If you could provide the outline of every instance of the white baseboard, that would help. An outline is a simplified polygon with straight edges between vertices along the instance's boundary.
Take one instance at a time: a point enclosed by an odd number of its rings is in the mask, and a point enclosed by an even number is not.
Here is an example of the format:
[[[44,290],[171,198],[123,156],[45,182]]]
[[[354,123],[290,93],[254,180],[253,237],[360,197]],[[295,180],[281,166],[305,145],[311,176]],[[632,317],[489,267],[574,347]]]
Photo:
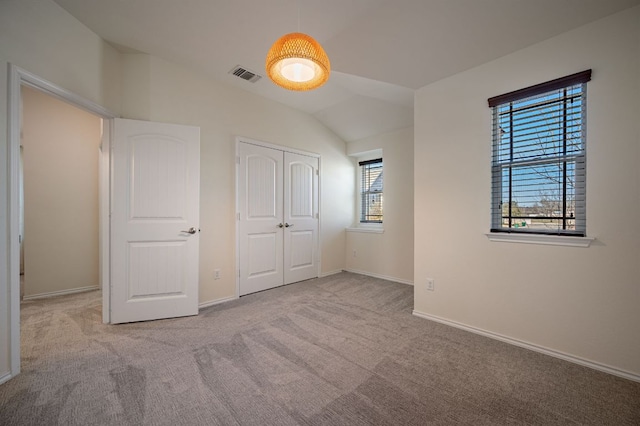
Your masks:
[[[11,373],[5,373],[4,375],[0,376],[0,385],[8,381],[13,377]]]
[[[633,381],[640,382],[640,375],[603,364],[585,359],[541,346],[488,331],[453,321],[436,316],[413,310],[413,315],[460,329],[487,337],[530,350],[557,358],[590,368],[620,377]]]
[[[52,297],[72,294],[79,293],[96,290],[99,290],[100,286],[86,286],[88,287],[83,287],[71,289],[57,291],[37,294],[33,295],[25,296],[23,298],[24,301],[30,300],[47,298]]]
[[[326,272],[322,272],[324,273],[319,274],[319,278],[322,278],[327,277],[333,275],[339,274],[340,273],[344,271],[340,269],[341,270],[337,270]]]
[[[226,298],[218,299],[211,301],[200,303],[198,306],[199,309],[203,309],[208,307],[238,299],[239,298],[235,296],[231,296]]]
[[[372,277],[386,280],[400,283],[413,286],[413,281],[406,280],[394,277],[378,274],[373,273],[354,269],[344,269],[344,271]]]

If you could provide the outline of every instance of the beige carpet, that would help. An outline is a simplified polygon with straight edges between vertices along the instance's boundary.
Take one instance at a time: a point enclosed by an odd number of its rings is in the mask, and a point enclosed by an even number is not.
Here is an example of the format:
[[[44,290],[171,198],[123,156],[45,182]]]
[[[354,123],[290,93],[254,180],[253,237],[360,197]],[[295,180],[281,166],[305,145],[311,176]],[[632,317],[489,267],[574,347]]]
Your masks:
[[[22,305],[22,340],[23,374],[0,386],[0,425],[356,425],[461,425],[553,424],[640,425],[640,384],[412,316],[413,287],[348,273],[344,273],[247,296],[232,302],[205,309],[196,317],[111,326],[101,324],[100,294],[95,292],[28,302]]]

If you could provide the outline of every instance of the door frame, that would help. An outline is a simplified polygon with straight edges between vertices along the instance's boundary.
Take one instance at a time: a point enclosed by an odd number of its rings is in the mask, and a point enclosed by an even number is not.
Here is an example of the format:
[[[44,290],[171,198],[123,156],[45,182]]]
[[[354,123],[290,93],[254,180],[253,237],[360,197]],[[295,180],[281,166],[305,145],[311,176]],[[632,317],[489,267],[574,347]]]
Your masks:
[[[240,214],[239,186],[240,178],[240,167],[239,144],[242,143],[254,145],[307,156],[318,158],[318,229],[317,252],[317,273],[320,278],[322,257],[321,255],[322,239],[321,235],[322,221],[321,222],[322,212],[321,180],[322,174],[322,159],[320,154],[257,140],[241,136],[236,136],[235,145],[235,213],[235,232],[236,236],[235,259],[236,260],[235,275],[236,285],[235,298],[240,298]]]
[[[9,280],[8,284],[10,344],[9,353],[10,375],[6,380],[14,377],[20,373],[20,270],[19,263],[20,255],[18,238],[19,234],[20,139],[22,115],[21,100],[21,86],[27,86],[54,97],[103,119],[103,131],[99,169],[99,256],[100,272],[99,276],[103,300],[103,322],[109,323],[110,256],[109,222],[111,166],[110,161],[111,139],[113,120],[117,115],[98,104],[84,98],[21,68],[9,62],[8,67],[8,100],[7,117],[8,157],[7,168],[8,190],[8,262],[7,266]]]

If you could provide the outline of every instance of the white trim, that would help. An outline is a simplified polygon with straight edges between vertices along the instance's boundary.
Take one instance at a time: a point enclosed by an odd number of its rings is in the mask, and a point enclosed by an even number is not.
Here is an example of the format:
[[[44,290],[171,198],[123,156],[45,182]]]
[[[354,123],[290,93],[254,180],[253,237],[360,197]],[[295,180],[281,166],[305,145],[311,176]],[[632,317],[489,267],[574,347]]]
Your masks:
[[[318,158],[320,158],[320,154],[314,153],[293,148],[287,146],[279,145],[261,141],[248,138],[241,136],[236,136],[236,147],[238,142],[250,144],[287,152]]]
[[[234,191],[235,199],[234,219],[235,225],[234,224],[235,233],[235,275],[236,287],[234,296],[238,298],[240,291],[240,216],[239,184],[240,180],[240,165],[241,161],[239,153],[239,146],[240,141],[239,137],[236,137],[233,162],[235,173],[235,193]]]
[[[317,269],[317,274],[319,277],[321,273],[322,257],[322,218],[322,186],[321,179],[323,175],[322,168],[322,157],[318,154],[318,173],[317,186],[318,200],[317,213],[318,225],[317,232],[318,234],[316,251]]]
[[[6,382],[12,378],[14,376],[10,373],[3,374],[5,375],[0,376],[0,385]]]
[[[596,238],[586,237],[560,236],[556,235],[529,234],[521,233],[508,233],[494,232],[485,234],[490,241],[497,242],[519,243],[547,245],[564,246],[587,248]]]
[[[380,234],[384,233],[384,228],[376,227],[347,227],[345,232],[362,233],[367,233]]]
[[[7,174],[8,196],[8,228],[7,233],[8,259],[7,270],[9,285],[6,296],[9,301],[9,325],[10,330],[9,365],[12,378],[20,373],[20,288],[19,265],[19,177],[21,102],[21,86],[26,85],[109,121],[117,115],[101,106],[8,62],[7,87],[8,108],[7,113],[7,140],[8,167]],[[108,282],[104,287],[108,287]]]
[[[215,300],[201,303],[198,306],[199,310],[202,309],[212,306],[228,302],[231,301],[236,300],[239,298],[236,296],[232,296],[224,298]]]
[[[360,270],[352,269],[344,269],[345,272],[348,272],[363,275],[381,279],[385,280],[399,283],[413,286],[414,285],[413,281],[398,278],[369,272]]]
[[[345,271],[341,270],[337,270],[320,273],[318,276],[318,278],[322,278],[338,274],[339,274]]]
[[[104,324],[110,323],[110,297],[111,293],[110,278],[110,234],[111,198],[112,176],[111,147],[112,149],[111,138],[113,134],[114,119],[106,120],[102,119],[102,131],[99,174],[99,242],[100,246],[99,250],[100,256],[99,266],[100,270],[100,281],[99,285],[102,290],[102,320]]]
[[[117,117],[116,114],[96,103],[82,97],[42,78],[19,67],[9,64],[10,68],[15,69],[21,79],[20,84],[30,87],[54,97],[66,103],[71,104],[77,107],[100,117],[108,119]]]
[[[8,155],[8,228],[7,232],[8,262],[9,287],[8,292],[10,310],[9,315],[10,339],[10,368],[12,376],[20,374],[20,294],[19,257],[19,170],[21,118],[21,76],[19,68],[8,63],[8,91],[7,95],[9,103],[7,114],[8,139],[7,143]]]
[[[433,315],[427,314],[413,309],[413,315],[422,318],[450,326],[510,344],[570,362],[633,381],[640,382],[640,375],[601,363],[596,362],[555,350],[524,341],[470,326]]]
[[[28,296],[24,296],[23,299],[24,301],[40,299],[48,298],[58,296],[67,295],[85,292],[97,290],[101,288],[98,286],[85,286],[87,287],[82,287],[71,289],[49,292],[36,294]]]

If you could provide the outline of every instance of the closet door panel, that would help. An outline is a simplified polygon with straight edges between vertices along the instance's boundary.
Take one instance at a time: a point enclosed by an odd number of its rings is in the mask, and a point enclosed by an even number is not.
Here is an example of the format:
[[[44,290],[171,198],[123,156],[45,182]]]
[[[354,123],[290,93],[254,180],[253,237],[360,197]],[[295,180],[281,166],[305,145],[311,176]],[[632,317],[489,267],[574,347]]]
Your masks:
[[[240,296],[283,285],[283,236],[284,232],[283,217],[283,151],[250,144],[239,143],[238,205],[239,209],[239,265],[240,269],[239,282]]]
[[[318,248],[318,170],[319,162],[318,158],[288,152],[284,152],[284,218],[285,222],[284,241],[284,283],[287,284],[313,278],[318,276],[317,252]]]

